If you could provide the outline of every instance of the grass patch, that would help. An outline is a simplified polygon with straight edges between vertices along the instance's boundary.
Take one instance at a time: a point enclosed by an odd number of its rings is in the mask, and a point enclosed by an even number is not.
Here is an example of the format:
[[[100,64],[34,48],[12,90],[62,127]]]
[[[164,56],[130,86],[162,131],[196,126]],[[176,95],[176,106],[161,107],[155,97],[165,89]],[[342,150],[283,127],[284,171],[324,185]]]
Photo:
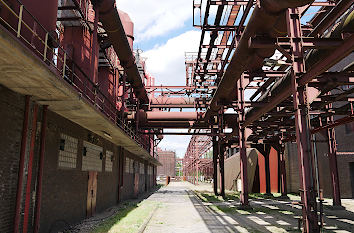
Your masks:
[[[226,194],[224,199],[222,196],[217,196],[213,193],[208,192],[194,191],[197,196],[204,202],[208,202],[213,203],[227,201],[235,201],[239,200],[240,194],[238,193]]]
[[[98,227],[94,229],[94,233],[112,232],[123,233],[133,233],[137,232],[144,222],[150,215],[155,208],[158,207],[158,203],[156,202],[145,200],[141,202],[136,204],[127,204],[125,207],[118,211],[115,215],[101,223]]]
[[[203,202],[208,202],[212,203],[219,202],[223,201],[222,197],[216,196],[212,193],[203,192],[197,191],[195,191],[195,193],[199,198]]]
[[[236,201],[240,199],[240,193],[238,192],[237,192],[230,194],[226,194],[225,200],[230,201],[228,200]]]

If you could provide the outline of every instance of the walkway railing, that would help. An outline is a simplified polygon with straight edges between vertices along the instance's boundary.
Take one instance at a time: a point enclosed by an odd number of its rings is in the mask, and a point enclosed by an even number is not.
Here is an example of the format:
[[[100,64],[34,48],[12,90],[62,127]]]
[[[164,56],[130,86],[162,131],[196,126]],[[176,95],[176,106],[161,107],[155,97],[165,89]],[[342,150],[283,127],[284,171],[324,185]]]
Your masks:
[[[6,28],[10,33],[14,35],[37,56],[57,75],[74,87],[77,91],[97,109],[107,117],[142,147],[148,151],[150,150],[150,146],[149,142],[144,142],[136,132],[121,119],[116,106],[116,102],[121,102],[121,98],[114,95],[107,97],[79,66],[75,63],[67,51],[59,45],[57,33],[48,32],[24,6],[20,1],[11,2],[11,6],[3,0],[0,0],[0,24]]]

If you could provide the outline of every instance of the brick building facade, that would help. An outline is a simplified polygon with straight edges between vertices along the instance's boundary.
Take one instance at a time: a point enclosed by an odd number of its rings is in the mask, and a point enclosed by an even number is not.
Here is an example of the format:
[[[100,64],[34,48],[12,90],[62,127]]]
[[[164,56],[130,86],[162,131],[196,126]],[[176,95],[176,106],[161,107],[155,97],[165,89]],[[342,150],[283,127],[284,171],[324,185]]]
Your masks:
[[[47,119],[46,138],[42,190],[40,232],[48,232],[60,230],[87,217],[87,208],[89,173],[93,171],[97,172],[97,181],[94,211],[99,212],[117,204],[121,200],[132,198],[152,188],[154,184],[154,165],[104,138],[53,112],[48,110]],[[0,232],[13,232],[20,154],[22,127],[24,116],[25,97],[10,90],[0,84],[0,132],[1,136],[0,145],[2,149],[0,159]],[[40,106],[36,123],[37,127],[36,132],[30,192],[29,219],[29,229],[31,229],[34,218],[35,199],[37,187],[40,139],[41,111],[42,107]],[[26,184],[28,169],[28,162],[29,152],[27,147],[25,165],[27,169],[24,175],[24,187]],[[23,188],[21,212],[21,223],[23,223],[23,217],[25,201],[25,193]],[[34,103],[31,101],[30,121],[32,121]],[[100,153],[90,155],[91,147],[97,149]],[[29,129],[28,140],[30,139],[31,129]],[[119,170],[121,161],[123,170]],[[122,177],[123,183],[119,184]]]
[[[174,151],[163,150],[159,148],[158,147],[157,153],[159,162],[163,165],[158,167],[157,168],[157,176],[168,176],[172,177],[176,176],[176,155]]]

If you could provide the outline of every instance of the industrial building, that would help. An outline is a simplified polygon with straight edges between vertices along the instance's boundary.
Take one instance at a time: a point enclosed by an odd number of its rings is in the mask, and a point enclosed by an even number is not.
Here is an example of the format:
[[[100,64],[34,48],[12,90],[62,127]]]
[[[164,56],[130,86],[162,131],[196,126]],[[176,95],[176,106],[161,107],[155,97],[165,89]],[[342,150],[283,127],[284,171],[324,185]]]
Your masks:
[[[322,196],[333,198],[333,208],[342,208],[341,199],[345,197],[354,198],[353,93],[354,8],[352,0],[193,0],[193,26],[201,31],[200,46],[193,52],[187,51],[185,55],[186,74],[184,86],[155,86],[154,77],[148,74],[144,59],[138,51],[134,51],[134,24],[127,13],[119,10],[119,0],[0,0],[0,147],[0,232],[56,232],[117,204],[123,200],[137,197],[155,187],[162,156],[156,147],[165,135],[192,135],[183,162],[183,175],[194,184],[198,184],[201,174],[203,179],[212,180],[215,194],[225,196],[225,188],[240,190],[240,206],[249,207],[249,192],[281,193],[296,192],[300,194],[301,228],[303,232],[320,232],[323,222]],[[169,154],[170,171],[175,174],[175,155]]]
[[[167,176],[171,177],[175,177],[176,175],[176,154],[174,151],[164,150],[160,149],[162,148],[157,148],[157,152],[158,160],[162,165],[157,167],[157,170],[156,175],[160,177],[167,177]]]

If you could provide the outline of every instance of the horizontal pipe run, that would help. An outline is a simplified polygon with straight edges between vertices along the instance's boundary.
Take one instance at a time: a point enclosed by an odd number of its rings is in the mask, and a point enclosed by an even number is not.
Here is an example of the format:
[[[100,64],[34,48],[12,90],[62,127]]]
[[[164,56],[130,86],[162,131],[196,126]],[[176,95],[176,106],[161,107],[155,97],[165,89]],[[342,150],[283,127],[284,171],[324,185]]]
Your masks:
[[[258,34],[265,34],[271,37],[283,36],[287,35],[284,9],[302,6],[313,2],[313,0],[300,0],[296,1],[292,0],[264,0],[257,3],[254,9],[251,17],[239,41],[230,63],[223,76],[213,97],[210,105],[204,117],[208,120],[213,114],[214,116],[221,107],[219,102],[226,102],[235,98],[236,92],[236,83],[240,78],[243,72],[250,70],[254,70],[258,69],[262,66],[264,58],[272,56],[275,50],[276,49],[252,49],[248,47],[248,42],[250,38]]]
[[[195,121],[200,117],[202,113],[196,112],[146,112],[146,117],[147,121]]]

